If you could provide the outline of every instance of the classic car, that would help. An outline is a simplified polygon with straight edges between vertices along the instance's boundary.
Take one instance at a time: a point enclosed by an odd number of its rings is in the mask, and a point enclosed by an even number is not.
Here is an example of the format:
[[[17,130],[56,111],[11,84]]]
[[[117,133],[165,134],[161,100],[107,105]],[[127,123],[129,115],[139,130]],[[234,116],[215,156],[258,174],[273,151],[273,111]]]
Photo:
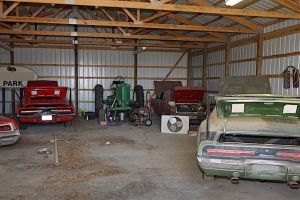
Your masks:
[[[242,95],[216,96],[216,107],[210,116],[208,122],[208,126],[201,125],[200,130],[202,139],[197,139],[199,143],[197,157],[198,163],[206,178],[213,178],[213,176],[221,176],[230,177],[233,183],[238,183],[240,178],[287,182],[292,188],[299,188],[300,174],[300,97],[269,95],[256,95]]]
[[[39,80],[37,81],[28,81],[27,85],[24,89],[24,97],[22,101],[22,105],[17,109],[16,113],[20,122],[24,125],[24,123],[48,123],[65,122],[63,123],[69,122],[73,120],[75,116],[75,109],[70,97],[68,101],[66,96],[68,89],[67,87],[59,87],[57,81],[43,81]]]
[[[8,117],[1,115],[0,116],[0,146],[10,145],[14,144],[19,140],[21,136],[19,130],[19,128],[15,120],[9,117]]]

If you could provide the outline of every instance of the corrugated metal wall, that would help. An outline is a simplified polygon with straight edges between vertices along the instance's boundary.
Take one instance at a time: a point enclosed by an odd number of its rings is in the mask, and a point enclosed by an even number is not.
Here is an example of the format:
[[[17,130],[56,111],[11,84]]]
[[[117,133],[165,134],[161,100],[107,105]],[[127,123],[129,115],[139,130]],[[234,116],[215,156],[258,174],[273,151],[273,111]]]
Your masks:
[[[134,57],[133,52],[129,51],[103,50],[89,50],[79,49],[79,108],[88,111],[94,111],[94,93],[93,89],[96,84],[102,84],[105,90],[104,97],[111,93],[110,86],[115,76],[124,76],[127,83],[133,85],[133,76]],[[37,72],[40,80],[57,80],[61,86],[66,86],[74,89],[74,51],[71,49],[61,49],[17,48],[15,51],[15,62],[16,66],[25,66],[30,68]],[[174,52],[147,52],[147,51],[138,55],[138,84],[141,84],[145,90],[154,91],[153,80],[162,80],[180,57],[182,53]],[[187,70],[187,54],[181,61],[177,67],[170,76],[169,80],[179,80],[186,84]],[[0,65],[4,66],[10,62],[9,52],[4,50],[0,49]],[[10,101],[10,95],[8,90],[6,93],[7,101]],[[10,105],[8,104],[7,109],[10,113]],[[74,93],[71,95],[74,97]]]
[[[300,69],[300,44],[299,46],[300,38],[300,33],[290,35],[263,41],[263,54],[262,75],[280,75],[286,67],[292,65],[299,69]],[[241,76],[256,75],[256,66],[257,44],[253,43],[254,44],[249,44],[232,48],[230,55],[231,55],[229,69],[229,76]],[[225,76],[224,75],[225,50],[211,53],[208,54],[208,91],[218,91],[219,77]],[[300,90],[292,88],[288,89],[283,89],[283,78],[275,78],[271,77],[270,81],[272,88],[274,94],[278,94],[299,95]],[[264,33],[270,32],[294,25],[300,24],[300,20],[289,20],[269,26],[264,29]],[[242,35],[238,35],[231,38],[232,42],[255,36],[252,34],[244,34]],[[296,53],[293,55],[284,55],[289,53]],[[193,66],[197,59],[193,58]],[[213,44],[208,47],[216,47]],[[275,57],[274,55],[280,55]]]
[[[191,79],[191,84],[194,86],[203,86],[203,57],[202,55],[198,55],[193,57],[192,58],[192,62]]]

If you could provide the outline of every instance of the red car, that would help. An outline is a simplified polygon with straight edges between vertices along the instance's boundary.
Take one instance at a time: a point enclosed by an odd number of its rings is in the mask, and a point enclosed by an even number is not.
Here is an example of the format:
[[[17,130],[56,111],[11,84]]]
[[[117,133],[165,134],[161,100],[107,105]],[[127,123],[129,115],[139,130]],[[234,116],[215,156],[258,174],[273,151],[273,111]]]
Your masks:
[[[75,116],[75,109],[71,100],[68,101],[66,97],[68,88],[66,87],[59,87],[57,81],[42,81],[29,81],[27,85],[24,89],[24,97],[22,101],[22,105],[17,109],[16,113],[19,119],[22,124],[27,123],[48,123],[65,122],[65,123],[73,120]]]
[[[0,146],[2,146],[14,144],[19,140],[21,136],[19,130],[19,128],[15,120],[11,118],[0,115]]]
[[[179,81],[155,81],[154,84],[157,97],[151,99],[151,105],[154,111],[159,115],[177,115],[196,116],[205,114],[205,109],[202,104],[205,91],[205,89],[201,87],[182,86],[182,83]]]

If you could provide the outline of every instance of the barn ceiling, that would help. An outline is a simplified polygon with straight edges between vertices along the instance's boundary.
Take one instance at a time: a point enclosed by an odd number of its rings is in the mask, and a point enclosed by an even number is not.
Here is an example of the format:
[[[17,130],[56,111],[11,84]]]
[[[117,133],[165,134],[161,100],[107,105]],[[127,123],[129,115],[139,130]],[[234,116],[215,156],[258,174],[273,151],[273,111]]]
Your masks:
[[[219,42],[226,42],[231,35],[246,33],[255,34],[262,32],[264,27],[287,19],[300,19],[300,5],[298,0],[245,0],[233,7],[226,7],[224,0],[161,0],[139,1],[135,0],[125,1],[113,1],[103,0],[99,1],[89,0],[15,0],[5,0],[0,2],[0,42],[5,43],[21,43],[31,45],[35,44],[62,45],[71,45],[75,42],[80,45],[121,46],[140,46],[182,48],[203,48],[203,43]]]

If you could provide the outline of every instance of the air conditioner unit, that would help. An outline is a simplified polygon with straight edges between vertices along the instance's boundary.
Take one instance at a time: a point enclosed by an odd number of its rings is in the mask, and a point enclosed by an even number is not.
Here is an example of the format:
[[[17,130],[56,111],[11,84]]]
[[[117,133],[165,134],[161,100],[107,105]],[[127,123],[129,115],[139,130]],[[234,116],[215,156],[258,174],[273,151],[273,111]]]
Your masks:
[[[161,118],[161,131],[162,133],[179,134],[188,134],[189,128],[189,117],[187,116],[166,115],[162,115]]]

